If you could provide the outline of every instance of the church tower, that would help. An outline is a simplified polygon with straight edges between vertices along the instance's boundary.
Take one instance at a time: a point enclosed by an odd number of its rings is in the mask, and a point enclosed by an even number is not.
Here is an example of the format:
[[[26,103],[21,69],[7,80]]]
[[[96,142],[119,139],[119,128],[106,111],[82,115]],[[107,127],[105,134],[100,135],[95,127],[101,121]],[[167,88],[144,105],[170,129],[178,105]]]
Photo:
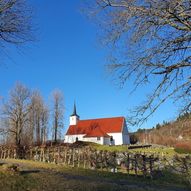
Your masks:
[[[77,125],[77,121],[78,122],[80,117],[77,115],[76,109],[76,105],[74,102],[74,106],[73,113],[74,114],[70,115],[70,125]]]

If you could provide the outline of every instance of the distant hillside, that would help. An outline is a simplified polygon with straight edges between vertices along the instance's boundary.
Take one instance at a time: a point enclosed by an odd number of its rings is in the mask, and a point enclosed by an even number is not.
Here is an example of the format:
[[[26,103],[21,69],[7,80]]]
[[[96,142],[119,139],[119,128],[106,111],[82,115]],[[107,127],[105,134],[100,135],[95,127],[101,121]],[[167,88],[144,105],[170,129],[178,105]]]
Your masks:
[[[164,145],[173,146],[183,144],[187,144],[191,146],[191,114],[189,113],[187,113],[179,117],[174,121],[170,122],[163,122],[163,124],[158,124],[154,127],[151,129],[138,129],[138,130],[135,134],[137,137],[139,141],[139,142],[144,143],[160,144]]]

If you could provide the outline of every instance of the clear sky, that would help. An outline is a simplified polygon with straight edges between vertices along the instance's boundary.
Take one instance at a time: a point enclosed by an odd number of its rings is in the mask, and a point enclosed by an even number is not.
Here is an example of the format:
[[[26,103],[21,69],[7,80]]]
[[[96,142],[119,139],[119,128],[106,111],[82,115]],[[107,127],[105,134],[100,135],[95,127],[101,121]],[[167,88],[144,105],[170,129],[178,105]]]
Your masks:
[[[0,67],[0,79],[1,83],[0,90],[0,95],[5,97],[10,89],[14,86],[15,82],[19,81],[31,88],[40,90],[48,102],[51,91],[58,88],[63,91],[65,100],[65,128],[67,128],[69,120],[69,116],[72,112],[74,100],[76,100],[78,114],[80,115],[81,119],[92,118],[120,116],[126,116],[130,108],[144,100],[145,90],[141,89],[133,95],[128,95],[132,87],[127,85],[123,90],[117,87],[106,72],[105,68],[107,52],[104,48],[100,46],[97,40],[97,27],[89,21],[80,11],[80,1],[76,0],[66,0],[68,1],[58,0],[54,1],[50,0],[29,0],[34,7],[34,21],[37,25],[36,37],[39,40],[19,50],[9,49],[5,52],[9,55],[8,59],[4,54],[1,58],[3,63]],[[171,120],[175,115],[175,108],[170,104],[166,104],[151,118],[141,127],[151,127],[164,120]],[[129,127],[132,132],[135,128]]]

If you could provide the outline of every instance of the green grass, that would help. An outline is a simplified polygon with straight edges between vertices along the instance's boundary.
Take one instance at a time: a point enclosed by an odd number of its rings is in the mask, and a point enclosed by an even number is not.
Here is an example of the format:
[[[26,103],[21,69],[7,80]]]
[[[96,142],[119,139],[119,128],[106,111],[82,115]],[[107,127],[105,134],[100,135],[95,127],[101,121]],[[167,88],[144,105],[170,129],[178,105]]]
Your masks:
[[[174,150],[174,148],[172,147],[152,147],[144,148],[132,149],[128,149],[128,146],[126,145],[113,146],[105,145],[101,145],[94,143],[89,143],[89,146],[97,150],[115,151],[122,152],[129,151],[127,152],[136,153],[143,153],[159,155],[163,155],[172,156],[176,154],[178,153]]]
[[[168,191],[176,189],[185,191],[189,189],[186,182],[183,177],[167,172],[165,172],[158,178],[152,180],[149,178],[137,177],[121,173],[114,173],[90,170],[79,168],[63,167],[65,166],[39,162],[20,160],[6,160],[7,163],[12,164],[18,164],[20,172],[7,171],[6,168],[3,168],[4,165],[0,166],[0,185],[1,191],[12,191],[16,190],[21,191],[44,191],[42,190],[51,191],[74,191],[117,191],[121,190],[126,191],[145,191],[143,190],[152,191]],[[24,169],[26,173],[21,173]],[[39,170],[37,169],[41,170],[36,172],[33,170]]]
[[[179,153],[180,154],[191,154],[191,150],[190,149],[182,148],[175,148],[175,152]]]
[[[92,143],[90,143],[89,146],[90,146],[96,149],[96,150],[100,150],[113,151],[128,151],[128,146],[126,145],[112,146],[107,145],[103,145]]]
[[[174,149],[175,148],[169,147],[157,147],[155,148],[151,147],[149,148],[143,148],[137,149],[133,149],[132,152],[138,152],[150,154],[160,155],[160,156],[164,155],[162,156],[172,156],[176,154],[177,154]],[[131,153],[131,150],[130,151]]]

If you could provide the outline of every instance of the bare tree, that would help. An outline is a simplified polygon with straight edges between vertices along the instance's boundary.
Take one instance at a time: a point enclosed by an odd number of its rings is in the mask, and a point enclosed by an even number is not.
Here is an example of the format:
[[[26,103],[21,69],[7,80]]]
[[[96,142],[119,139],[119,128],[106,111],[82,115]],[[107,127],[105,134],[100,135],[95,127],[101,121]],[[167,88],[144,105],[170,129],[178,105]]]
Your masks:
[[[55,92],[54,90],[52,94],[53,100],[53,112],[52,110],[53,116],[53,138],[54,142],[57,142],[58,140],[58,136],[59,136],[64,125],[63,122],[63,117],[64,109],[63,96],[62,92],[59,90],[55,90]]]
[[[6,144],[7,136],[4,126],[5,126],[3,119],[0,119],[0,144]]]
[[[42,96],[41,96],[39,91],[34,91],[31,97],[31,106],[30,119],[31,135],[34,135],[33,140],[37,145],[44,143],[46,139],[46,134],[48,119],[48,109],[43,100]]]
[[[39,144],[37,145],[41,144],[41,118],[43,101],[41,96],[39,92],[38,91],[34,92],[33,92],[31,100],[32,100],[31,103],[32,120],[33,128],[32,127],[33,131],[34,136],[35,134],[34,141],[35,139],[35,143]]]
[[[95,1],[91,1],[93,10],[98,19],[98,23],[102,26],[104,36],[103,40],[109,47],[112,50],[111,53],[109,69],[113,72],[115,78],[119,80],[122,86],[128,82],[133,81],[134,87],[133,91],[142,86],[155,87],[153,88],[149,88],[151,91],[144,102],[135,108],[131,113],[132,124],[140,124],[149,118],[166,100],[173,99],[180,109],[180,113],[191,112],[191,76],[190,72],[191,68],[191,10],[191,2],[188,0],[166,0],[162,1],[158,0],[144,0],[140,1],[134,0],[97,0]]]
[[[41,118],[42,127],[41,128],[41,141],[44,145],[45,144],[47,139],[48,133],[48,129],[49,115],[49,110],[47,106],[45,105],[43,105],[43,108]]]
[[[4,43],[9,43],[18,45],[22,43],[24,43],[33,39],[32,31],[33,31],[32,27],[32,23],[31,19],[32,13],[31,9],[25,0],[0,0],[0,21],[1,19],[0,26],[0,38],[1,48],[5,47],[4,46]]]
[[[5,131],[12,137],[14,138],[14,142],[18,149],[19,148],[23,145],[22,144],[23,138],[27,128],[28,122],[28,115],[30,111],[30,92],[28,88],[23,85],[19,83],[17,83],[14,88],[10,91],[9,99],[10,100],[3,104],[3,116],[5,120],[8,123],[5,129],[3,130]]]

